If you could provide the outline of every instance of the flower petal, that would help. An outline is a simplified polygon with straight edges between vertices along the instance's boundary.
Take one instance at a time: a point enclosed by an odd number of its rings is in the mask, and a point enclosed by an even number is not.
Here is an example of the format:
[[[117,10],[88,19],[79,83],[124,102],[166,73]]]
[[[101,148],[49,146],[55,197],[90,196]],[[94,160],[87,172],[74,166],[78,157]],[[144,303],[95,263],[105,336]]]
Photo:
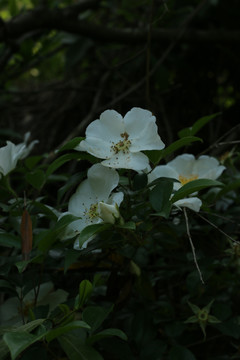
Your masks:
[[[129,140],[131,141],[131,145],[130,152],[137,152],[143,150],[162,150],[165,146],[157,132],[156,118],[152,114],[150,111],[143,109],[134,107],[125,115],[124,119],[126,132],[127,132],[129,136]]]
[[[115,192],[117,193],[113,193],[109,198],[107,202],[107,203],[111,205],[116,204],[117,204],[119,207],[122,201],[123,201],[124,195],[122,192]]]
[[[189,176],[193,175],[193,167],[195,162],[195,158],[194,155],[190,154],[184,154],[177,156],[174,160],[170,161],[167,165],[172,167],[179,175]]]
[[[94,164],[88,171],[88,177],[89,183],[92,189],[92,192],[96,195],[97,201],[97,202],[102,201],[106,202],[109,197],[109,196],[112,191],[118,184],[119,180],[119,176],[116,170],[112,169],[110,169],[100,164]]]
[[[158,178],[165,177],[171,178],[178,179],[178,175],[177,171],[173,168],[167,165],[159,165],[154,168],[151,173],[148,174],[148,181],[149,183],[153,181]]]
[[[112,152],[111,145],[118,143],[121,139],[121,134],[125,132],[124,123],[122,116],[117,112],[113,110],[106,110],[100,115],[100,119],[94,121],[87,127],[86,132],[86,140],[81,141],[79,145],[74,149],[82,151],[86,151],[95,156],[99,158],[107,158],[111,156]]]
[[[86,179],[79,185],[76,191],[71,197],[69,201],[68,208],[69,213],[70,213],[76,216],[84,216],[84,213],[89,210],[89,209],[91,205],[96,203],[97,202],[97,198],[90,184],[88,179]]]
[[[140,152],[136,153],[130,153],[125,154],[121,152],[118,152],[120,153],[116,154],[109,159],[102,161],[101,164],[108,167],[117,168],[132,169],[137,171],[139,170],[143,170],[148,167],[149,163],[148,157],[144,154]]]
[[[196,212],[199,212],[200,208],[202,204],[202,202],[199,198],[195,197],[190,197],[192,198],[187,198],[181,199],[177,201],[172,205],[175,205],[177,207],[186,207]]]
[[[199,174],[199,178],[205,178],[215,180],[221,175],[225,168],[225,166],[219,165],[219,161],[216,158],[204,155],[199,157],[196,161],[193,167],[193,172],[197,174]]]

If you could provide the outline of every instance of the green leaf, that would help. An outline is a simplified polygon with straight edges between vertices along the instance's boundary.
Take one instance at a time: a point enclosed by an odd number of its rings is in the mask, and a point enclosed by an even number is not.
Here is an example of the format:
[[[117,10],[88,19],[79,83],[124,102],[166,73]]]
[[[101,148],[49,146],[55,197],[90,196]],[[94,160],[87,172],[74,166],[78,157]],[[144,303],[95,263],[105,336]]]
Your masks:
[[[27,182],[31,184],[35,189],[40,190],[45,182],[45,173],[41,170],[39,169],[31,173],[28,173],[25,175]]]
[[[135,222],[131,221],[126,223],[125,223],[121,225],[116,225],[116,228],[126,229],[130,230],[134,230],[136,229],[136,225]]]
[[[31,331],[45,321],[45,319],[38,319],[36,320],[18,328],[17,332],[16,330],[15,330],[11,332],[7,332],[3,335],[3,339],[4,341],[7,345],[10,351],[11,355],[11,359],[14,360],[20,355],[22,351],[26,349],[34,343],[42,339],[46,335],[47,331],[47,330],[44,331],[37,335],[30,334],[29,331]]]
[[[49,218],[53,220],[57,221],[57,216],[52,209],[48,206],[46,206],[46,205],[36,201],[35,201],[31,204],[35,207],[33,208],[39,211],[39,213],[46,215]]]
[[[83,137],[76,137],[72,139],[62,146],[58,151],[58,152],[62,152],[63,151],[75,149],[76,146],[80,144],[79,143],[85,138]]]
[[[85,303],[87,302],[91,295],[93,288],[93,287],[92,283],[88,280],[82,280],[79,286],[79,295],[77,299],[78,303],[75,305],[77,305],[77,309],[82,308]]]
[[[43,159],[43,156],[33,156],[26,158],[26,160],[24,162],[26,166],[29,170],[32,170],[40,161],[41,160]]]
[[[79,218],[73,215],[69,214],[64,216],[55,224],[55,225],[52,229],[45,231],[40,234],[40,239],[38,243],[38,246],[39,250],[44,252],[48,250],[52,246],[54,242],[56,242],[59,236],[70,223],[79,219]]]
[[[198,306],[189,302],[188,303],[188,304],[195,315],[198,315],[201,310]]]
[[[14,247],[20,249],[21,247],[21,241],[20,237],[18,237],[10,233],[0,233],[0,244],[1,246],[10,247]]]
[[[177,191],[175,193],[171,200],[172,204],[173,203],[180,199],[184,198],[193,193],[208,187],[212,187],[213,186],[220,187],[224,185],[220,182],[215,180],[205,179],[198,179],[189,182],[184,185]]]
[[[172,347],[169,353],[169,355],[168,359],[171,360],[196,360],[196,359],[193,353],[186,348],[182,346],[177,346]]]
[[[111,328],[107,329],[106,329],[88,338],[87,343],[91,345],[96,342],[103,339],[104,338],[115,336],[116,336],[125,341],[127,341],[127,337],[125,333],[119,329]]]
[[[102,357],[96,350],[89,346],[84,344],[81,344],[78,337],[71,336],[67,335],[69,336],[61,336],[58,340],[60,345],[66,354],[69,360],[104,360]]]
[[[59,327],[49,331],[46,336],[46,340],[49,342],[58,337],[62,335],[75,329],[81,328],[88,329],[89,331],[90,327],[86,322],[78,320],[70,322],[66,325],[62,326],[59,326]]]
[[[152,205],[153,209],[159,212],[163,211],[164,208],[169,205],[169,200],[172,193],[173,187],[173,182],[171,181],[164,180],[160,182],[150,191],[150,195],[149,197],[151,205]]]
[[[158,164],[161,159],[165,158],[174,152],[182,147],[190,145],[192,142],[201,141],[202,143],[202,139],[198,137],[190,136],[186,136],[188,137],[181,138],[174,142],[165,149],[161,150],[157,150],[147,151],[145,152],[147,156],[148,156],[150,160],[154,165]]]
[[[79,173],[72,175],[71,176],[65,184],[60,188],[59,187],[57,198],[57,202],[60,203],[65,193],[70,189],[81,182],[86,175],[86,173],[84,172],[80,172],[82,173]]]
[[[99,306],[90,306],[85,309],[84,310],[82,316],[83,320],[88,323],[91,327],[91,334],[95,332],[101,325],[103,322],[108,316],[112,310],[113,308],[113,306],[107,309]]]
[[[133,188],[134,190],[138,190],[142,189],[147,185],[148,181],[148,179],[147,174],[143,173],[144,174],[137,174],[134,176],[133,183]]]
[[[110,229],[112,226],[111,224],[99,223],[101,224],[96,224],[90,225],[84,228],[81,232],[79,236],[79,246],[81,247],[84,243],[86,241],[93,236],[103,231]]]
[[[9,349],[7,345],[6,344],[2,338],[0,341],[0,355],[1,360],[3,360],[7,357],[9,353]]]
[[[72,160],[78,159],[79,161],[81,158],[81,154],[79,153],[73,152],[75,153],[71,153],[65,154],[61,156],[54,161],[53,162],[48,168],[46,172],[46,177],[47,177],[53,173],[59,168],[67,162],[71,161]]]
[[[235,190],[239,188],[240,186],[240,180],[235,180],[237,181],[232,181],[224,186],[221,190],[222,191],[219,191],[217,195],[217,199],[221,198],[224,195],[233,190]]]
[[[193,142],[199,141],[201,142],[203,141],[201,138],[192,136],[186,136],[188,137],[184,137],[178,140],[177,140],[167,147],[166,149],[162,150],[161,158],[165,158],[170,155],[175,151],[185,146],[191,145],[190,144]]]
[[[200,129],[210,121],[222,113],[219,112],[214,114],[205,116],[199,119],[194,123],[192,127],[185,128],[178,132],[178,136],[181,138],[188,136],[192,136],[196,134]]]

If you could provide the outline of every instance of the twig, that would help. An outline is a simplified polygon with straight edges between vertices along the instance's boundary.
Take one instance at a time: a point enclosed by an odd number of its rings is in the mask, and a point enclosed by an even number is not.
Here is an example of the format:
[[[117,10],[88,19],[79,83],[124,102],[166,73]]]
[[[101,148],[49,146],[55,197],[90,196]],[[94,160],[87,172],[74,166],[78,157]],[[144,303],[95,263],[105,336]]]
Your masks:
[[[220,137],[211,145],[209,147],[199,154],[199,155],[203,155],[203,154],[207,153],[214,148],[217,148],[222,139],[226,138],[226,137],[232,133],[236,132],[240,127],[240,124],[239,124],[235,126],[225,133]]]
[[[190,243],[193,255],[195,266],[196,264],[197,271],[198,271],[201,282],[204,284],[204,282],[201,271],[198,264],[195,251],[195,247],[194,247],[190,232],[189,228],[189,224],[188,219],[187,212],[185,207],[183,207],[184,217],[185,215],[186,227],[187,233]]]
[[[240,245],[240,242],[239,242],[226,233],[213,223],[198,213],[196,213],[197,215],[208,223],[216,229],[221,233],[224,235],[233,242],[239,245]]]
[[[170,44],[165,51],[161,57],[155,65],[149,72],[146,76],[145,76],[138,82],[128,89],[128,90],[121,94],[109,103],[106,105],[100,108],[100,112],[102,110],[110,107],[117,103],[146,83],[147,79],[151,77],[162,64],[184,34],[186,30],[186,28],[189,23],[200,10],[208,0],[203,0],[183,23],[181,28],[179,29],[175,38]]]

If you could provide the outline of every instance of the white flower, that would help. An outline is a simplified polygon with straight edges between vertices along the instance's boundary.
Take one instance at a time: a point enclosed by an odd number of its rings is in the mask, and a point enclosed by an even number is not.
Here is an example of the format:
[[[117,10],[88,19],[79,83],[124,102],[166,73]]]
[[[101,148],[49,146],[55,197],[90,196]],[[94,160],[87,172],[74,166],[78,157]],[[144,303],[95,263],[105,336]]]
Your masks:
[[[156,118],[152,114],[150,111],[139,108],[132,108],[125,116],[124,118],[117,112],[113,110],[106,110],[100,115],[100,119],[92,122],[86,129],[86,139],[79,144],[75,149],[82,151],[86,151],[98,158],[103,159],[102,165],[109,167],[131,169],[138,171],[143,170],[148,167],[149,163],[148,157],[140,151],[145,150],[161,150],[165,146],[157,132]]]
[[[222,173],[225,167],[219,164],[218,160],[213,157],[207,156],[205,155],[201,156],[197,159],[191,154],[184,154],[178,156],[173,160],[166,165],[161,165],[156,167],[148,176],[148,180],[151,182],[156,179],[160,177],[167,177],[176,179],[180,182],[174,182],[174,190],[177,190],[189,182],[198,179],[207,179],[216,180]],[[181,207],[185,206],[195,211],[199,211],[201,204],[201,200],[196,197],[189,197],[191,198],[182,199],[175,202],[174,205]]]
[[[63,239],[69,238],[80,233],[86,226],[102,222],[106,222],[113,223],[113,218],[121,215],[115,210],[121,203],[123,199],[123,193],[119,192],[111,194],[112,190],[118,185],[119,180],[119,176],[116,170],[104,167],[100,164],[94,164],[88,171],[88,178],[81,183],[74,194],[72,196],[69,201],[68,212],[64,214],[71,214],[81,218],[69,224],[66,229]],[[107,205],[110,207],[106,210]]]
[[[33,147],[38,141],[37,140],[33,141],[28,147],[26,143],[31,133],[27,133],[24,138],[24,143],[21,143],[17,145],[13,144],[11,141],[7,141],[7,145],[3,147],[0,148],[0,176],[5,176],[16,167],[17,161],[24,158],[29,154]]]
[[[16,145],[16,148],[21,150],[21,154],[20,159],[23,159],[27,157],[32,150],[35,145],[35,144],[39,143],[39,140],[33,140],[28,146],[27,144],[31,134],[32,133],[28,132],[24,135],[24,142],[20,144]],[[24,149],[21,149],[22,146],[23,145],[25,145]]]

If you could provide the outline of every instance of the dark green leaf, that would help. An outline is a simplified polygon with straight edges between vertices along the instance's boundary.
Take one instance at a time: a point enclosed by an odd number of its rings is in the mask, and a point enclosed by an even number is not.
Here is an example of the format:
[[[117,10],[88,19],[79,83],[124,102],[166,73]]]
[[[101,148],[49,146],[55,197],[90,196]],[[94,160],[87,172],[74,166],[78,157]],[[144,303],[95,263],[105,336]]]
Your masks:
[[[165,180],[157,184],[150,192],[150,197],[149,195],[150,202],[154,210],[158,211],[156,212],[161,212],[167,205],[168,207],[170,197],[172,193],[173,187],[173,182]]]
[[[79,246],[81,247],[84,243],[86,241],[92,237],[93,236],[103,231],[110,229],[112,226],[111,224],[99,223],[101,224],[96,224],[90,225],[84,228],[81,232],[79,236]]]
[[[148,156],[150,160],[154,165],[158,164],[161,159],[165,158],[170,155],[175,151],[181,148],[182,147],[190,145],[192,142],[201,141],[202,141],[202,139],[198,137],[191,136],[187,136],[187,137],[182,138],[174,142],[165,149],[161,150],[157,150],[147,151],[145,152],[147,156]]]
[[[91,326],[91,334],[95,332],[101,325],[103,322],[108,316],[114,307],[112,305],[111,307],[106,309],[102,307],[98,306],[90,306],[85,309],[84,310],[82,316],[83,320]]]
[[[91,295],[93,288],[93,287],[92,283],[88,280],[82,280],[79,286],[79,296],[78,301],[77,308],[82,308],[83,306],[88,300]]]
[[[205,179],[198,179],[189,182],[182,186],[174,195],[171,200],[172,202],[173,203],[180,199],[184,198],[193,193],[203,189],[206,188],[214,186],[219,187],[223,186],[224,185],[220,182],[215,180]]]
[[[26,179],[35,189],[40,190],[44,184],[45,180],[45,173],[41,170],[39,169],[31,173],[27,173],[26,175]]]
[[[116,336],[122,339],[123,340],[127,341],[127,337],[125,333],[119,329],[109,328],[110,329],[106,329],[90,337],[89,338],[87,342],[88,344],[92,345],[93,343],[108,337]]]
[[[54,329],[49,331],[46,335],[46,340],[49,342],[56,338],[60,337],[60,336],[73,330],[79,328],[90,329],[90,326],[86,323],[83,321],[78,320],[70,322],[66,325],[62,326],[60,326]]]
[[[205,116],[199,119],[194,123],[192,127],[185,128],[178,132],[178,136],[181,138],[188,136],[192,136],[196,134],[200,129],[210,121],[222,113],[219,112],[214,114]]]
[[[61,336],[58,340],[60,345],[63,349],[67,356],[69,360],[103,360],[102,356],[95,350],[91,347],[80,342],[78,337],[71,336],[67,335],[63,336]]]
[[[61,152],[67,150],[71,150],[75,148],[84,138],[85,137],[78,137],[74,138],[69,141],[61,147],[58,151],[59,152]]]
[[[52,229],[45,231],[40,234],[40,239],[38,242],[38,247],[40,251],[46,251],[51,247],[54,242],[56,242],[59,237],[66,227],[68,225],[72,222],[78,220],[79,218],[73,215],[69,214],[64,216],[55,224],[55,225]]]
[[[18,237],[12,234],[8,233],[0,233],[0,245],[6,247],[15,247],[19,249],[21,248],[21,241],[20,237]]]

